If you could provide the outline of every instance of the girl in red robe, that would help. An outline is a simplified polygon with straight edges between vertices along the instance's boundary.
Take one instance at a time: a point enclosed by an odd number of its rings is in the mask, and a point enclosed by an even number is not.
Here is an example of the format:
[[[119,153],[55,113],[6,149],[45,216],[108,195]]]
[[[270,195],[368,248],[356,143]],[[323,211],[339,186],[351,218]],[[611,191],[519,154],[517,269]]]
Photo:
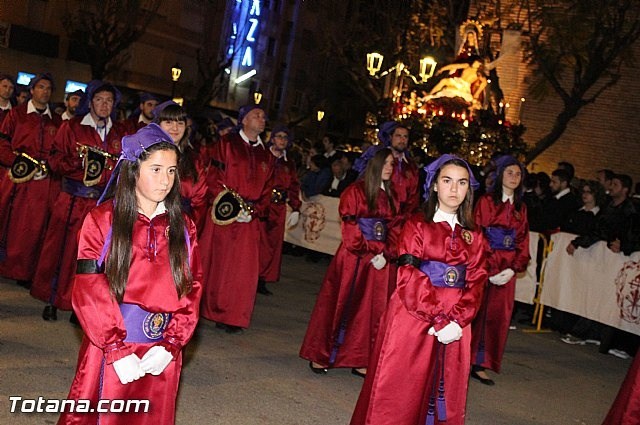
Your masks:
[[[182,360],[182,349],[190,339],[198,322],[202,278],[197,247],[195,225],[182,211],[177,170],[179,151],[169,136],[153,123],[122,139],[122,153],[114,175],[118,175],[114,199],[95,207],[85,218],[79,237],[77,269],[72,294],[73,307],[85,333],[80,350],[76,373],[67,400],[90,400],[92,409],[97,409],[99,400],[149,400],[138,412],[113,413],[92,411],[88,413],[65,411],[59,419],[59,424],[173,424]],[[107,194],[114,192],[108,185]]]
[[[471,187],[477,188],[477,184],[466,162],[448,153],[426,167],[425,193],[428,198],[423,214],[417,214],[405,223],[398,245],[399,262],[396,291],[392,295],[381,323],[367,375],[351,421],[352,425],[364,424],[377,425],[413,425],[434,424],[459,425],[464,423],[470,361],[470,324],[480,305],[487,275],[484,266],[484,236],[475,227],[472,214],[473,194]]]
[[[158,105],[154,110],[154,120],[172,139],[178,146],[181,152],[178,168],[180,179],[180,190],[184,210],[196,224],[199,231],[203,228],[206,212],[208,206],[207,197],[206,173],[205,168],[196,151],[190,143],[187,128],[187,114],[181,106],[170,100]]]
[[[611,407],[602,425],[638,425],[640,422],[640,354],[636,354],[635,358],[623,382],[618,394]]]
[[[328,367],[351,367],[354,374],[361,376],[365,374],[380,318],[386,308],[388,296],[387,291],[391,268],[386,263],[395,257],[393,220],[397,212],[398,204],[393,194],[390,181],[393,170],[393,157],[391,151],[386,148],[377,152],[367,165],[364,178],[347,187],[340,198],[339,211],[342,221],[342,242],[328,269],[315,305],[300,352],[301,357],[310,361],[309,365],[314,373],[326,373]]]
[[[508,333],[515,299],[516,274],[525,271],[529,260],[529,231],[526,206],[522,201],[524,168],[516,159],[510,156],[504,156],[497,159],[496,179],[492,191],[479,198],[475,211],[475,221],[483,230],[491,248],[487,255],[487,271],[490,277],[481,308],[472,326],[472,369],[471,376],[486,385],[494,385],[494,381],[485,373],[485,367],[499,373]]]

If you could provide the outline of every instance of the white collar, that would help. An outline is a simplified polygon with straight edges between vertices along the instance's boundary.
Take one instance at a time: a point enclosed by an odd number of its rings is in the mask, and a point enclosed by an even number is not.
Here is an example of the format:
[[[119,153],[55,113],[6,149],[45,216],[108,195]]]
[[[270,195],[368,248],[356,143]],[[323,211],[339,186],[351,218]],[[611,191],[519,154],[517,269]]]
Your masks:
[[[264,149],[264,145],[259,135],[258,135],[257,139],[257,143],[254,145],[252,145],[252,141],[251,141],[243,130],[242,128],[239,132],[240,137],[248,144],[251,146],[255,146],[254,147],[258,145],[262,146]]]
[[[27,110],[27,114],[34,113],[39,113],[34,105],[32,100],[28,100]],[[52,115],[48,105],[47,105],[44,112],[43,111],[42,115],[48,115],[52,119]]]
[[[382,180],[380,186],[382,190],[386,191],[386,189],[383,181]]]
[[[103,141],[104,141],[112,126],[112,122],[110,117],[107,117],[107,120],[105,128],[104,134],[101,133],[98,128],[96,122],[95,122],[91,113],[87,113],[81,121],[81,125],[85,125],[93,127],[99,135]]]
[[[138,120],[138,123],[143,122],[144,124],[148,124],[152,122],[152,120],[145,117],[143,113],[140,113]]]
[[[503,193],[502,196],[502,202],[510,201],[511,204],[515,203],[514,202],[514,195],[510,195],[510,196]]]
[[[393,157],[400,162],[403,162],[408,163],[408,161],[406,158],[405,152],[398,152],[394,150],[392,150],[393,154]]]
[[[591,210],[586,210],[584,206],[580,208],[579,211],[584,211],[592,213],[593,215],[597,215],[599,213],[600,209],[600,207],[598,206],[593,207]]]
[[[160,201],[162,202],[159,202],[155,210],[151,216],[152,217],[147,217],[151,220],[155,217],[166,212],[167,210],[164,201]],[[146,216],[146,214],[140,209],[138,209],[139,213],[140,213]]]
[[[284,161],[288,161],[286,152],[287,153],[286,149],[282,151],[282,155],[278,157],[274,151],[273,146],[271,146],[270,149],[269,149],[276,159],[283,159]]]
[[[61,116],[62,120],[69,120],[74,116],[70,114],[69,113],[66,109],[63,114]]]
[[[558,200],[570,192],[570,188],[567,187],[559,192],[555,195],[553,196]]]
[[[4,106],[0,105],[0,110],[6,111],[11,109],[12,107],[11,103],[10,102],[6,102],[8,103]]]
[[[457,213],[447,213],[437,208],[433,218],[434,223],[447,222],[451,226],[452,230],[455,229],[455,224],[461,225],[458,220]]]

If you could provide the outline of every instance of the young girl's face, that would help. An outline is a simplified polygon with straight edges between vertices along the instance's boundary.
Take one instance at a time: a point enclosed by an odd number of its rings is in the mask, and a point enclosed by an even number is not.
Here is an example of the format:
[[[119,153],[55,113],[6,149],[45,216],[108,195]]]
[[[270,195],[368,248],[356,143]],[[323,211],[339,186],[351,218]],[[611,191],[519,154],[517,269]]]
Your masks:
[[[464,167],[452,164],[448,164],[441,169],[434,188],[438,197],[438,208],[447,213],[455,213],[464,200],[469,189],[469,175],[468,170]]]
[[[163,131],[170,135],[174,143],[179,143],[183,137],[185,133],[186,129],[186,121],[166,120],[162,120],[159,124]]]
[[[173,186],[177,169],[177,155],[175,151],[171,150],[156,150],[148,158],[140,163],[139,177],[136,183],[136,195],[139,207],[146,213],[153,213],[157,207],[158,203],[164,200]]]
[[[509,166],[504,169],[502,182],[503,188],[507,188],[511,192],[518,188],[522,179],[522,173],[520,167],[515,164]]]
[[[383,181],[387,181],[390,180],[393,173],[393,169],[394,161],[393,155],[390,154],[385,160],[382,171],[382,173],[381,177]]]

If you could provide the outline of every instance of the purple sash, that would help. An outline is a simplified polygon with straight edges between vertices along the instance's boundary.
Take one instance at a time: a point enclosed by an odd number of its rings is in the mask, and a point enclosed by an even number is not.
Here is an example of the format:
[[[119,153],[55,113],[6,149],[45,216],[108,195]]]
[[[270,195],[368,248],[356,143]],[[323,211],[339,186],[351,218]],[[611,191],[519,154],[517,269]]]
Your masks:
[[[421,262],[419,269],[429,277],[433,286],[447,288],[462,288],[465,286],[466,276],[466,265],[458,265],[452,266],[448,264],[437,261],[427,261],[429,260]]]
[[[364,237],[368,240],[372,240],[384,242],[386,239],[387,231],[386,220],[379,218],[358,218],[357,222]]]
[[[99,199],[104,189],[105,188],[98,186],[93,186],[89,187],[84,185],[82,182],[63,177],[61,182],[62,186],[61,188],[63,192],[65,192],[73,196],[92,199]]]
[[[515,250],[515,229],[504,228],[498,227],[486,227],[485,230],[485,234],[489,241],[491,248],[495,250],[506,250],[511,251]]]
[[[125,342],[140,343],[151,343],[158,342],[163,340],[163,332],[167,327],[171,319],[171,313],[155,313],[149,312],[134,304],[123,303],[119,305],[122,316],[124,320],[127,333]]]

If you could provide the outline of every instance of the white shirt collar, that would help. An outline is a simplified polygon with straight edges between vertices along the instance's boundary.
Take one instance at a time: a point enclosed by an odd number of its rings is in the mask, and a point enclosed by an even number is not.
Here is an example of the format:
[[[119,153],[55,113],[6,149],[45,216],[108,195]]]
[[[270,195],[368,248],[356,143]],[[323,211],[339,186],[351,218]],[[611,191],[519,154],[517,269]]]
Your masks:
[[[164,201],[160,201],[162,202],[159,202],[156,208],[156,209],[151,216],[152,217],[148,217],[150,220],[157,216],[166,212],[167,210]],[[140,209],[137,210],[142,214],[146,216],[146,214]]]
[[[408,163],[408,161],[406,158],[405,152],[400,152],[393,150],[393,154],[394,158],[400,162],[403,162]]]
[[[275,157],[279,159],[282,158],[284,161],[288,161],[287,157],[287,153],[286,149],[282,151],[282,155],[278,157],[274,151],[273,146],[271,146],[270,149],[269,149],[274,156]]]
[[[32,100],[28,100],[27,110],[27,114],[34,113],[39,113],[34,105]],[[45,110],[42,115],[48,115],[52,119],[52,115],[48,105],[47,105]]]
[[[144,115],[145,114],[140,113],[138,120],[138,123],[142,122],[146,124],[148,124],[152,122],[152,120],[151,119],[147,119]]]
[[[447,222],[451,226],[452,230],[455,229],[456,224],[460,225],[458,220],[457,213],[447,213],[437,208],[433,218],[434,223]]]
[[[586,210],[584,206],[580,208],[579,211],[583,211],[590,212],[594,215],[596,215],[599,213],[600,209],[600,207],[598,206],[593,207],[591,210]]]
[[[112,126],[112,122],[110,117],[107,118],[106,126],[102,129],[98,129],[97,124],[92,117],[91,113],[87,113],[81,121],[81,125],[85,125],[93,127],[99,135],[102,141],[104,141]]]
[[[66,109],[63,114],[61,116],[62,120],[69,120],[73,117]]]
[[[248,144],[251,145],[251,141],[243,130],[242,128],[239,132],[240,137]],[[257,141],[257,142],[255,146],[259,145],[263,147],[264,149],[264,145],[259,135],[258,134]]]
[[[0,105],[0,110],[6,111],[7,110],[11,110],[12,106],[10,102],[6,102],[8,103],[4,106]]]
[[[570,188],[566,188],[562,190],[555,195],[553,196],[558,200],[570,192]]]
[[[511,205],[512,204],[514,203],[514,195],[506,195],[504,192],[502,195],[502,202],[510,201]]]

